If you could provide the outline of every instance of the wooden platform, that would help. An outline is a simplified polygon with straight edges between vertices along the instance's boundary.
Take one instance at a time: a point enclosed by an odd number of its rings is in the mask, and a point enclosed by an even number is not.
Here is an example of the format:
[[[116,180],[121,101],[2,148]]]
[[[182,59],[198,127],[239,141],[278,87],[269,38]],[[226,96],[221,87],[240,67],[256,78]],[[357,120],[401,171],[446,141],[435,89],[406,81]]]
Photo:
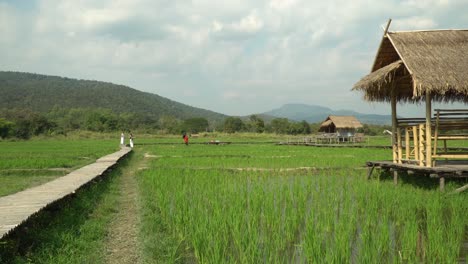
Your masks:
[[[123,147],[121,150],[101,158],[94,163],[81,168],[70,173],[64,176],[39,186],[34,187],[8,196],[0,197],[0,239],[34,214],[40,211],[48,205],[63,198],[79,189],[79,188],[102,174],[108,169],[115,164],[123,157],[131,151],[131,148]]]
[[[405,172],[408,174],[422,175],[426,175],[435,178],[439,178],[440,185],[440,189],[443,190],[445,183],[445,178],[468,178],[468,160],[455,160],[443,161],[437,160],[434,167],[430,167],[418,166],[419,165],[405,163],[401,164],[394,163],[393,161],[368,161],[366,164],[368,168],[368,178],[370,178],[375,167],[377,167],[386,170],[392,170],[394,173],[394,181],[396,185],[398,178],[398,172]]]
[[[331,148],[364,148],[385,149],[392,149],[392,146],[388,145],[369,145],[364,143],[364,144],[347,143],[335,144],[322,144],[314,143],[294,142],[278,142],[280,143],[276,143],[276,145],[281,145],[302,146],[322,147]]]

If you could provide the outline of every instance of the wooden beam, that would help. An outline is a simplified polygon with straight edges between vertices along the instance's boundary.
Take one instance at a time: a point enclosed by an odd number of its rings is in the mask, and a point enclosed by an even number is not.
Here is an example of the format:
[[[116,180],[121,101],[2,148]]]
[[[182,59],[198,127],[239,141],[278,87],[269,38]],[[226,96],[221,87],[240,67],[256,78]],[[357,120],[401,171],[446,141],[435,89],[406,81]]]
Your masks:
[[[440,190],[440,191],[444,191],[445,183],[445,179],[443,176],[439,178]]]
[[[387,36],[387,33],[392,20],[393,19],[389,19],[385,28],[384,33],[381,40],[379,47],[375,56],[374,61],[372,65],[371,71],[369,72],[373,72],[373,70],[377,62],[377,58],[382,48],[384,41],[384,40]]]
[[[431,100],[432,100],[430,92],[426,89],[426,140],[426,144],[425,148],[426,150],[426,167],[432,167],[432,141],[431,122],[431,115],[432,109]]]
[[[395,170],[394,169],[393,174],[394,185],[397,185],[398,183],[398,172],[399,171]]]
[[[468,184],[465,185],[461,187],[456,189],[453,193],[458,193],[462,192],[466,190],[468,190]]]

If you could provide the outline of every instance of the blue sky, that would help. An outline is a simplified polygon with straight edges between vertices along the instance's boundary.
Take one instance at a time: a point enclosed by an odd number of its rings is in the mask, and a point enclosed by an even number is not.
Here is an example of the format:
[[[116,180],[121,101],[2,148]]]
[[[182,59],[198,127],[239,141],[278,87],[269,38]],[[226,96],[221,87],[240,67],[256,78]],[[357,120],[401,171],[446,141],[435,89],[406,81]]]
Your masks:
[[[380,1],[358,0],[349,1],[335,0],[323,1],[301,0],[261,0],[251,1],[229,0],[218,1],[198,0],[122,0],[0,1],[0,70],[21,71],[111,82],[154,93],[187,104],[231,115],[243,115],[267,111],[287,103],[317,104],[335,109],[351,109],[366,113],[389,114],[389,106],[385,104],[370,104],[363,101],[360,93],[350,91],[352,85],[369,72],[387,20],[390,16],[393,20],[390,30],[468,28],[468,0],[432,0]],[[399,114],[408,116],[422,106],[401,107]]]

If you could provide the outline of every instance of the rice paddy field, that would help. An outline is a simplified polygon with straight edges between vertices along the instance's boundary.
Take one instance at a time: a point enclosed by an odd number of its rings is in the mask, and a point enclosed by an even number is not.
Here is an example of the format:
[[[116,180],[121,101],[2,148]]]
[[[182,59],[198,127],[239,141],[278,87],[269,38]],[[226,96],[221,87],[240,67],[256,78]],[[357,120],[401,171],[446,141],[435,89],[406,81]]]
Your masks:
[[[144,260],[148,263],[160,262],[229,263],[362,263],[412,263],[420,261],[434,263],[454,263],[464,254],[463,241],[467,239],[468,207],[466,195],[449,196],[439,192],[437,183],[427,179],[421,179],[422,183],[404,181],[397,186],[385,179],[366,181],[363,164],[368,160],[389,159],[391,154],[388,150],[347,148],[336,149],[293,146],[266,145],[189,145],[158,145],[144,148],[145,157],[151,160],[147,168],[139,172],[138,179],[143,202],[141,234],[143,243]]]
[[[132,175],[136,181],[137,203],[136,248],[139,262],[146,263],[416,263],[465,263],[468,252],[468,193],[454,195],[449,192],[467,182],[447,180],[445,192],[440,192],[437,179],[402,175],[397,187],[385,173],[377,179],[367,180],[365,162],[369,160],[387,160],[391,158],[391,150],[371,148],[334,148],[276,145],[268,142],[282,141],[285,137],[249,135],[238,137],[233,135],[192,138],[191,143],[204,143],[214,139],[233,143],[226,145],[192,144],[184,146],[181,137],[137,137],[133,154],[105,179],[93,185],[63,205],[64,210],[53,210],[37,217],[45,220],[26,235],[26,242],[0,241],[0,260],[12,260],[16,263],[104,263],[109,245],[108,239],[112,221],[118,212],[123,193],[121,184],[123,175]],[[99,157],[117,150],[116,139],[37,140],[22,142],[0,142],[0,195],[6,195],[42,181],[46,181],[91,162]],[[370,141],[384,145],[386,137],[379,137]]]
[[[111,140],[102,140],[82,139],[66,140],[48,139],[46,140],[14,141],[0,142],[0,196],[11,194],[33,186],[41,184],[66,174],[73,170],[93,162],[100,157],[118,150],[118,142]]]

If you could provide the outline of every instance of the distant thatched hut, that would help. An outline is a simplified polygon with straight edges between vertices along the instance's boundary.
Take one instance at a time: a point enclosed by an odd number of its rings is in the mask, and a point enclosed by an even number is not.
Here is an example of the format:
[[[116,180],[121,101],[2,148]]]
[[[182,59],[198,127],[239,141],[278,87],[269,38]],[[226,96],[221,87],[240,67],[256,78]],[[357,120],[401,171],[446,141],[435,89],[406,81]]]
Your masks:
[[[353,116],[339,116],[329,115],[325,121],[320,125],[319,132],[332,133],[336,133],[340,137],[353,137],[356,132],[357,128],[362,128],[362,124]]]

